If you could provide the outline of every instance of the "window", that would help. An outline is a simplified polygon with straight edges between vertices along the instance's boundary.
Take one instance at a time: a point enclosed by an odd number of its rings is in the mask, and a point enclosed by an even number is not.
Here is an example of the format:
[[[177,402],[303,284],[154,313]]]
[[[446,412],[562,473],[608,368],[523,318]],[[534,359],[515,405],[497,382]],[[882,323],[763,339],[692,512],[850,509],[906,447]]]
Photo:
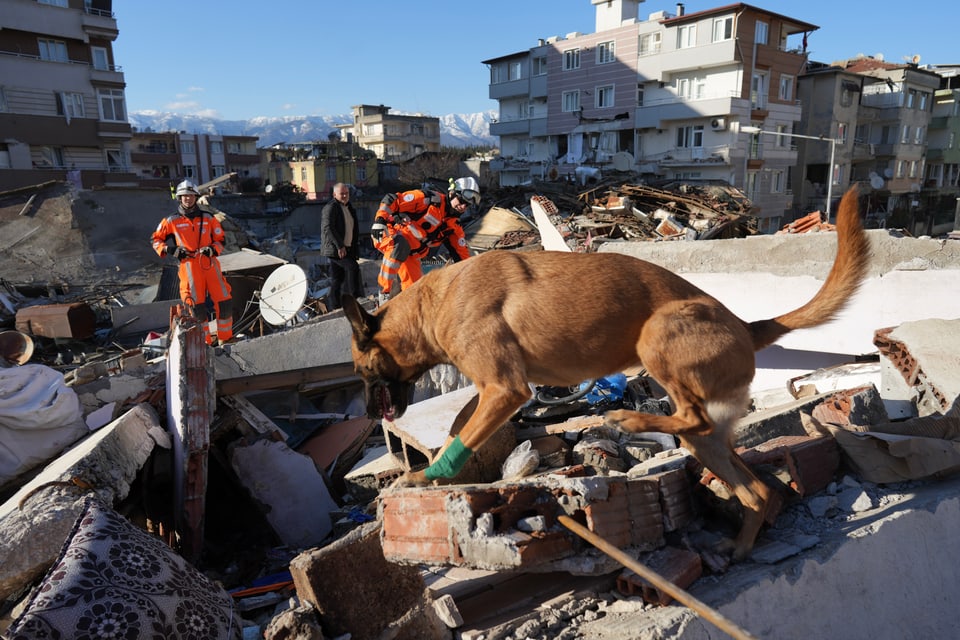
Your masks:
[[[848,128],[846,123],[838,123],[837,128],[837,139],[844,143],[847,143]]]
[[[490,84],[498,84],[506,81],[506,69],[502,67],[497,65],[490,66]]]
[[[765,109],[767,105],[767,79],[765,73],[754,73],[752,80],[751,97],[751,107],[754,109]]]
[[[917,169],[918,163],[915,159],[914,161],[910,161],[909,165],[908,176],[910,178],[916,178],[918,174]]]
[[[904,125],[902,126],[900,142],[903,143],[908,143],[910,140],[910,133],[911,129],[910,125]]]
[[[679,148],[703,148],[703,139],[704,125],[694,125],[692,126],[678,127],[677,132],[677,142],[676,146]]]
[[[837,185],[841,184],[843,179],[843,165],[837,164],[833,164],[832,180],[832,184]]]
[[[362,164],[358,164],[356,168],[356,177],[358,181],[365,181],[367,178],[366,165]]]
[[[778,170],[773,172],[771,178],[771,192],[776,193],[782,193],[784,190],[784,173]]]
[[[916,104],[917,100],[918,93],[915,89],[910,89],[907,94],[907,99],[906,108],[914,108]]]
[[[4,112],[8,111],[8,106],[4,87],[0,85],[0,112]]]
[[[81,93],[61,92],[59,96],[57,114],[64,115],[70,118],[76,117],[81,118],[85,116],[83,97]]]
[[[928,92],[921,92],[919,95],[919,102],[918,109],[925,111],[927,110],[927,105],[929,101],[930,95]]]
[[[563,52],[563,70],[569,70],[578,69],[580,66],[580,49],[571,49]]]
[[[211,169],[213,178],[219,177],[225,175],[226,171],[224,165],[212,165]]]
[[[785,125],[776,125],[776,133],[782,134],[775,136],[776,141],[775,144],[777,147],[784,148],[791,146],[790,140],[791,140],[789,128]]]
[[[904,177],[906,168],[906,161],[902,160],[897,161],[895,176],[898,178]]]
[[[685,99],[704,99],[706,83],[704,78],[700,77],[691,78],[678,78],[676,88],[678,96]]]
[[[637,106],[643,106],[644,96],[644,86],[642,83],[638,83],[637,88]]]
[[[65,166],[62,147],[48,146],[44,146],[40,148],[40,166],[44,168],[64,168]]]
[[[533,76],[547,75],[547,56],[540,56],[533,59]]]
[[[109,70],[109,66],[107,49],[102,47],[91,47],[91,55],[94,69],[105,71]]]
[[[716,42],[728,40],[732,39],[733,19],[732,15],[727,17],[714,19],[713,24],[712,41]]]
[[[608,108],[614,106],[614,85],[607,85],[605,86],[597,87],[595,91],[595,106],[598,108]]]
[[[849,87],[848,83],[844,82],[841,89],[840,100],[841,106],[848,107],[853,103],[853,91]]]
[[[121,150],[114,150],[106,149],[107,167],[108,171],[113,172],[121,172],[127,170],[127,165],[124,154]]]
[[[661,39],[662,37],[660,32],[655,33],[640,35],[639,50],[639,55],[647,55],[659,53],[661,48]]]
[[[211,141],[210,146],[210,152],[214,154],[223,154],[223,145],[222,141]]]
[[[242,145],[238,142],[229,142],[227,145],[227,152],[233,154],[239,154],[243,153]]]
[[[696,24],[692,24],[678,27],[678,33],[677,48],[689,48],[696,45]]]
[[[66,43],[62,41],[41,38],[38,40],[40,59],[45,61],[68,62],[68,57]]]
[[[197,175],[197,173],[195,165],[184,165],[183,168],[184,177],[189,178],[195,178]]]
[[[604,64],[616,61],[615,60],[615,42],[613,41],[599,43],[597,46],[596,52],[596,64]]]
[[[0,169],[7,169],[11,168],[10,158],[8,146],[6,143],[0,143]]]
[[[755,171],[751,171],[747,173],[746,180],[746,187],[747,197],[753,200],[757,200],[758,173]]]
[[[519,61],[508,63],[508,81],[518,80],[522,78],[522,63]]]
[[[915,129],[914,142],[916,144],[922,144],[924,140],[925,127],[919,126]]]
[[[337,169],[336,165],[331,165],[326,167],[326,180],[329,182],[337,180]]]
[[[755,133],[750,136],[749,144],[748,157],[751,159],[760,159],[762,156],[761,150],[762,150],[760,138],[761,137],[759,133]]]
[[[579,94],[580,94],[579,90],[575,90],[571,91],[565,91],[562,95],[562,112],[571,112],[579,110],[580,106]]]
[[[768,44],[769,30],[769,26],[766,22],[758,20],[756,23],[755,32],[755,44],[764,45]]]
[[[101,114],[101,119],[105,121],[126,122],[126,116],[123,91],[119,89],[98,89]]]
[[[780,100],[787,101],[791,101],[793,93],[794,79],[793,75],[781,74],[780,78],[779,95]]]

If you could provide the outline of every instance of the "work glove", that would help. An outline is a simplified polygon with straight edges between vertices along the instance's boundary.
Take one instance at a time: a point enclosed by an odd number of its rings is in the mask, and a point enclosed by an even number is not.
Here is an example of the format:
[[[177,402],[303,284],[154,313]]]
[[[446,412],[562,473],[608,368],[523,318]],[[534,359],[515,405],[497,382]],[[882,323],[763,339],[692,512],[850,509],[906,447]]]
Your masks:
[[[172,255],[179,261],[183,261],[188,257],[188,253],[186,249],[181,246],[177,246],[174,250]]]
[[[203,246],[199,251],[200,254],[205,256],[212,257],[216,254],[212,246]]]

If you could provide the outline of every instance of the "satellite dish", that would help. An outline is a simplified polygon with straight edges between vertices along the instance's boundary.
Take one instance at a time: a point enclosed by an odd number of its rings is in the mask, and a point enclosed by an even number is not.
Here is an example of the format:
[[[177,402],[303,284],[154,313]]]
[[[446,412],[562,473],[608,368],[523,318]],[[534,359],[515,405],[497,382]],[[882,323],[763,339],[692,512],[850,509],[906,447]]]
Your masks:
[[[870,179],[870,184],[872,188],[877,190],[881,189],[884,185],[884,180],[881,176],[874,174]]]
[[[634,162],[633,155],[625,151],[615,153],[612,159],[612,163],[615,169],[619,171],[628,171]]]
[[[306,275],[300,267],[294,264],[284,264],[273,271],[265,281],[261,290],[259,306],[261,315],[265,321],[274,326],[283,325],[292,319],[302,307],[306,298],[308,287]]]
[[[268,184],[265,188],[265,193],[272,193],[273,189],[274,188],[272,184]]]
[[[893,170],[889,167],[884,169],[884,175],[887,179],[891,178],[893,174]]]

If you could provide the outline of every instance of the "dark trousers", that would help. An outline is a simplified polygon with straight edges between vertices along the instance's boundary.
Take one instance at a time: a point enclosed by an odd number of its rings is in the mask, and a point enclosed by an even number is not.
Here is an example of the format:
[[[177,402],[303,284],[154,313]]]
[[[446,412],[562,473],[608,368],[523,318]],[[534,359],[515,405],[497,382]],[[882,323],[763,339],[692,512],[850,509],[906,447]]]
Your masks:
[[[341,308],[341,297],[343,293],[359,298],[364,297],[364,289],[358,261],[355,257],[349,257],[342,258],[328,258],[330,262],[331,288],[329,299],[330,303],[329,310]]]

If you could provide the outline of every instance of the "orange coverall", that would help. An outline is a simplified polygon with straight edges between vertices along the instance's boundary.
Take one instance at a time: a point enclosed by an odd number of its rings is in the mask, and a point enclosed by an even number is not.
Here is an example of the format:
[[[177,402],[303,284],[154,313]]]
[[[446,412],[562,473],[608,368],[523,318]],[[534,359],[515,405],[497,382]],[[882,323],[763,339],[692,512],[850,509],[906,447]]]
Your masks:
[[[422,277],[421,259],[427,256],[430,250],[444,244],[455,262],[468,258],[470,254],[457,213],[450,209],[447,196],[435,191],[412,190],[396,194],[389,194],[384,197],[375,216],[375,223],[383,223],[387,230],[382,236],[373,238],[374,247],[384,255],[378,277],[378,284],[383,293],[390,293],[394,277],[398,277],[403,291]]]
[[[162,220],[152,235],[152,247],[161,258],[174,251],[169,245],[170,240],[187,251],[187,257],[180,261],[178,272],[180,296],[183,303],[195,311],[205,330],[207,343],[212,344],[213,334],[207,321],[206,300],[208,295],[214,304],[216,319],[216,337],[222,344],[233,338],[231,288],[221,272],[218,256],[223,252],[225,236],[221,225],[215,216],[195,207],[186,214],[182,211]],[[199,253],[203,247],[212,247],[214,255],[210,256]]]

